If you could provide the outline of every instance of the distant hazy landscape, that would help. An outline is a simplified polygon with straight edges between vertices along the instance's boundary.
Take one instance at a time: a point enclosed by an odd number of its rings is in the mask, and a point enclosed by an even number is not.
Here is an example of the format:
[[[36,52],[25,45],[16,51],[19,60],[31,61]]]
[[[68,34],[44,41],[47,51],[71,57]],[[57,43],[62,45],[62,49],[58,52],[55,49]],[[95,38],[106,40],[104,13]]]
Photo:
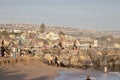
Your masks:
[[[0,80],[119,80],[120,78],[120,21],[120,0],[0,0]]]

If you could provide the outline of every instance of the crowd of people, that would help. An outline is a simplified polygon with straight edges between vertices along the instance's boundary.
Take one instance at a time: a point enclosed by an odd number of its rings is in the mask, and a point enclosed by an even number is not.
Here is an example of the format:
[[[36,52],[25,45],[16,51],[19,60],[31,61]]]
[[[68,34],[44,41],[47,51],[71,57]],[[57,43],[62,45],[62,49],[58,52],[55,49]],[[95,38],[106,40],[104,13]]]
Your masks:
[[[0,51],[1,55],[1,57],[11,57],[9,56],[14,57],[16,57],[17,51],[17,47],[16,49],[15,45],[10,46],[12,47],[8,46],[10,47],[4,45],[4,40],[2,40],[2,43]]]

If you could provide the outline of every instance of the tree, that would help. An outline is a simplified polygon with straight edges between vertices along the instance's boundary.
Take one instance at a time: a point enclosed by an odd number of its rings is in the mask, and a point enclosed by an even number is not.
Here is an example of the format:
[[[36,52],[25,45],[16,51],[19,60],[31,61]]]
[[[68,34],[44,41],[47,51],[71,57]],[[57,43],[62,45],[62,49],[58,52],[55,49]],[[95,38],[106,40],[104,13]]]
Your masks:
[[[83,36],[84,35],[83,32],[79,32],[79,36]]]
[[[65,34],[61,31],[58,33],[61,41],[65,39]]]
[[[45,24],[43,22],[40,26],[40,32],[43,33],[45,32]]]
[[[66,35],[61,31],[57,34],[62,35]]]

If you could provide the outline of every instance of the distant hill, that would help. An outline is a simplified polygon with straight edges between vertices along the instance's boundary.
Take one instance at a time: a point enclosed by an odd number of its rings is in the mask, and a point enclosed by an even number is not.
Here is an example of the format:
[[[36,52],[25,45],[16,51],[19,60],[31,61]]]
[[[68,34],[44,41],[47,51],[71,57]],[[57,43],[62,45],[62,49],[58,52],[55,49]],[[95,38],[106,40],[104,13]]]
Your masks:
[[[47,31],[45,32],[50,32],[51,31],[55,33],[58,33],[62,31],[64,33],[68,35],[77,36],[77,37],[81,36],[88,37],[98,38],[102,36],[106,36],[111,35],[120,37],[120,31],[102,31],[92,30],[88,30],[77,28],[69,27],[65,27],[51,26],[46,26],[45,30]],[[16,23],[12,23],[8,24],[0,24],[0,28],[13,29],[18,29],[25,30],[23,29],[32,30],[39,30],[40,29],[40,25],[38,24],[30,24]]]

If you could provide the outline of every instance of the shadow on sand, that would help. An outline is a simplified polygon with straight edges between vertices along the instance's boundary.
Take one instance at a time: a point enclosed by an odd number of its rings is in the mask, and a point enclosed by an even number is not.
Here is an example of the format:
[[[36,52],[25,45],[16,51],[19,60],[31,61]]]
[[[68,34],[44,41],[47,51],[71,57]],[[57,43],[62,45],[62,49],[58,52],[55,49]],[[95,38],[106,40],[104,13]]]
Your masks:
[[[54,80],[49,78],[51,77],[45,76],[44,76],[34,79],[31,80]]]
[[[29,77],[25,74],[20,74],[19,71],[8,71],[2,68],[0,68],[0,80],[28,80],[27,78]],[[32,80],[51,80],[49,76],[44,76],[37,78],[33,79],[29,79]],[[17,73],[17,74],[16,75],[16,73]]]
[[[15,73],[19,71],[9,71],[9,72],[1,68],[0,69],[0,80],[23,80],[27,77],[26,76],[25,74],[17,74]]]

